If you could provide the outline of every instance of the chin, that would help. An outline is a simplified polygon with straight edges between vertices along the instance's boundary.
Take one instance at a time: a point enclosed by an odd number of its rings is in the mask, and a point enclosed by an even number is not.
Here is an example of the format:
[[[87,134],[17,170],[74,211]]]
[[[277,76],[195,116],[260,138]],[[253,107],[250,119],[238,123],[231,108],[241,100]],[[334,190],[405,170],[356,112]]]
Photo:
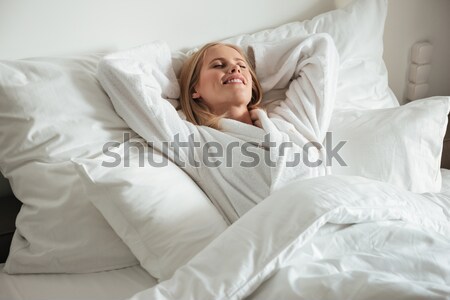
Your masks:
[[[247,93],[245,94],[236,95],[236,98],[235,98],[238,104],[242,105],[243,104],[247,105],[251,102],[252,94],[248,95]]]

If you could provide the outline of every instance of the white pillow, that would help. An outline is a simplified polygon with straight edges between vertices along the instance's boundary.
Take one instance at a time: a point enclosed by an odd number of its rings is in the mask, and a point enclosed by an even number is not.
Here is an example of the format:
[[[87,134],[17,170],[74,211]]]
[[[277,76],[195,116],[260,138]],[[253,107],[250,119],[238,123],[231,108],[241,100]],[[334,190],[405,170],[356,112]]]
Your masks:
[[[142,266],[153,276],[158,279],[163,280],[170,278],[174,272],[208,244],[228,227],[226,223],[204,193],[200,189],[191,178],[174,164],[147,146],[143,139],[135,139],[129,142],[116,146],[107,153],[95,159],[76,160],[85,188],[89,191],[88,197],[98,209],[139,260]],[[165,166],[159,168],[154,162]]]
[[[440,164],[443,145],[443,140],[447,126],[447,117],[450,107],[450,97],[432,97],[427,99],[417,100],[397,108],[361,111],[349,111],[335,112],[330,127],[334,148],[341,140],[347,143],[337,152],[348,166],[341,166],[337,161],[332,161],[332,174],[357,175],[391,183],[395,185],[417,193],[432,192],[439,192],[441,188],[441,177]]]
[[[92,272],[119,268],[135,265],[138,261],[87,198],[77,172],[70,160],[73,157],[86,157],[102,151],[103,144],[112,140],[121,140],[124,131],[130,131],[127,125],[116,114],[111,103],[95,78],[98,55],[89,55],[71,59],[42,59],[11,61],[0,61],[0,166],[2,174],[9,179],[14,193],[23,204],[16,221],[16,230],[4,270],[10,273]]]
[[[254,34],[240,35],[223,41],[237,44],[245,49],[254,42],[275,41],[282,40],[297,36],[304,36],[315,33],[329,33],[334,41],[340,57],[340,67],[335,105],[336,109],[372,109],[398,107],[399,103],[388,85],[387,69],[383,60],[383,39],[384,25],[387,13],[387,0],[356,0],[346,8],[334,10],[317,16],[311,20],[290,23],[276,28],[259,32]]]

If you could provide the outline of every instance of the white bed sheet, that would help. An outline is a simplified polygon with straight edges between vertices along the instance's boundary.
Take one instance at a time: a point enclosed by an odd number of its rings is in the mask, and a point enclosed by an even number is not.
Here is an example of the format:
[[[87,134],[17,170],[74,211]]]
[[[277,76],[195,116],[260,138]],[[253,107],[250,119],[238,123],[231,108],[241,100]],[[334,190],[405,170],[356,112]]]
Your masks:
[[[447,299],[450,294],[450,273],[448,254],[450,250],[450,221],[448,213],[450,209],[450,197],[443,194],[416,194],[385,183],[354,176],[338,176],[334,175],[295,181],[275,192],[241,218],[189,262],[178,270],[172,278],[134,296],[133,300],[162,299],[243,299],[250,295],[255,296],[251,299]],[[325,230],[332,235],[334,241],[325,238],[318,247],[305,248],[323,235]],[[350,225],[349,230],[339,230],[342,225]],[[328,226],[337,227],[338,231],[330,231]],[[297,281],[298,275],[307,279]]]
[[[0,264],[0,300],[36,300],[40,299],[53,300],[91,299],[102,300],[126,299],[139,292],[157,284],[155,279],[139,266],[135,266],[112,271],[84,274],[42,274],[20,275],[9,275],[2,272],[4,264]],[[442,190],[440,194],[434,194],[436,201],[444,203],[448,203],[450,196],[450,170],[442,169]]]
[[[39,300],[43,299],[50,300],[73,300],[88,299],[103,300],[126,299],[138,292],[146,289],[156,284],[156,280],[138,265],[126,268],[111,271],[83,274],[38,274],[16,275],[9,275],[3,272],[3,264],[0,264],[0,300]]]

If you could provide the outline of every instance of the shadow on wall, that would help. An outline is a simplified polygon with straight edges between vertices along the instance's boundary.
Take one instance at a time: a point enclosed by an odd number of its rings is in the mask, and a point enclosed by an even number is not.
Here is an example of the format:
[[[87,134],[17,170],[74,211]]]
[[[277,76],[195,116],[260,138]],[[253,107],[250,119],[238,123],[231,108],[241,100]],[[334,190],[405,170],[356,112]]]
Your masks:
[[[448,12],[450,12],[450,1],[446,0],[422,1],[424,0],[389,0],[388,12],[384,34],[384,58],[389,74],[389,85],[394,92],[401,103],[406,103],[407,92],[407,88],[409,81],[409,70],[411,58],[411,49],[416,42],[429,41],[433,46],[433,53],[431,61],[431,71],[429,79],[429,89],[426,97],[443,95],[446,96],[450,95],[450,61],[448,58],[450,51],[450,35],[446,32],[450,26],[450,18],[448,18]]]

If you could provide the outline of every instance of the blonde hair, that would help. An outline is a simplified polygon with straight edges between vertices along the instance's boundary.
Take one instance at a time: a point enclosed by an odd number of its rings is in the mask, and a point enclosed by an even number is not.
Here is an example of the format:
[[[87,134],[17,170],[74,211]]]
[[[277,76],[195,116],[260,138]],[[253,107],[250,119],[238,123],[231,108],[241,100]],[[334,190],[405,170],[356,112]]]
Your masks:
[[[196,125],[202,125],[211,127],[219,130],[219,120],[227,115],[214,115],[205,104],[193,98],[192,96],[195,91],[195,87],[199,81],[201,69],[206,52],[209,48],[220,45],[230,47],[239,52],[246,62],[252,78],[252,98],[248,105],[249,110],[257,107],[261,101],[262,97],[262,89],[258,80],[257,79],[254,69],[247,56],[242,49],[235,45],[216,42],[205,44],[200,50],[199,50],[190,56],[185,62],[182,67],[180,75],[180,85],[181,95],[180,100],[181,108],[185,115],[187,120]]]

